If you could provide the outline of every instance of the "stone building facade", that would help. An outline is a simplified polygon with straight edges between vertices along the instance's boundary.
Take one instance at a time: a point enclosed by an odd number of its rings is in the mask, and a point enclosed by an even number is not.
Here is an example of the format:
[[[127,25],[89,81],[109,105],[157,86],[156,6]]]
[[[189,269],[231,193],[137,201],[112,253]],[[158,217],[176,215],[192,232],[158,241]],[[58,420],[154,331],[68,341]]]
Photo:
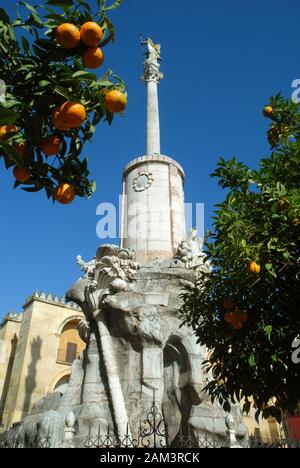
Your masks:
[[[57,296],[36,293],[26,299],[23,313],[18,314],[8,313],[0,326],[0,394],[1,402],[0,411],[1,431],[5,430],[25,417],[36,403],[46,394],[56,391],[63,393],[71,373],[71,365],[85,347],[85,343],[80,339],[77,328],[83,315],[78,306],[65,303],[63,299],[59,300]]]

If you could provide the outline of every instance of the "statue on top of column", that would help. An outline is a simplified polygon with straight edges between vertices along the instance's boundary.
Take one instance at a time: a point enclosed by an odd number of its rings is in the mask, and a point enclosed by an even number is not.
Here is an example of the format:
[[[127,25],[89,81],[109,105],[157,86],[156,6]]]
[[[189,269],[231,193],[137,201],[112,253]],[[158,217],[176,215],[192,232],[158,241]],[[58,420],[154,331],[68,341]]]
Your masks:
[[[147,40],[142,42],[143,45],[147,46],[146,57],[144,64],[144,73],[141,78],[144,82],[148,83],[150,81],[154,81],[158,83],[163,79],[163,75],[160,71],[160,66],[159,62],[161,61],[161,46],[158,44],[154,44],[151,38],[147,38]]]
[[[151,60],[157,61],[161,60],[161,45],[157,44],[153,44],[155,43],[149,38],[147,38],[146,42],[148,50],[148,58]]]

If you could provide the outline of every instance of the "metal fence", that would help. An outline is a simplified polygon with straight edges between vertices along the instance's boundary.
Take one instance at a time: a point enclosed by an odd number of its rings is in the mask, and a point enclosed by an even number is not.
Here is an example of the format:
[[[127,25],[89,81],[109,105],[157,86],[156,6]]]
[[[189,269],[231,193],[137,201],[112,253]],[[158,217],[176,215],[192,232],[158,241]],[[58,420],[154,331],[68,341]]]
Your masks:
[[[205,433],[206,434],[194,432],[186,434],[181,430],[173,442],[169,444],[168,429],[163,417],[156,403],[154,394],[152,405],[145,419],[140,421],[139,427],[136,435],[132,436],[128,424],[126,432],[121,438],[117,436],[108,428],[103,431],[101,427],[95,427],[91,418],[87,435],[83,445],[84,448],[166,448],[223,448],[236,447],[241,445],[245,448],[300,448],[300,442],[290,434],[288,435],[283,432],[274,440],[267,440],[252,436],[245,442],[237,440],[235,434],[232,440],[232,430],[228,429],[228,437],[223,438],[216,434],[209,432]],[[29,440],[25,436],[25,440],[12,440],[4,434],[0,435],[0,448],[50,448],[52,435],[49,427],[48,432],[41,437],[38,433],[33,440]],[[61,446],[68,440],[66,447],[75,446],[74,442],[75,432],[74,426],[76,420],[74,414],[71,425],[66,417],[66,422],[65,437],[67,432],[69,435],[65,439]],[[70,440],[70,432],[72,435]]]
[[[49,430],[48,433],[45,437],[41,437],[37,436],[32,440],[28,440],[18,441],[19,440],[10,441],[6,440],[6,438],[2,436],[0,436],[0,448],[40,448],[50,448],[51,446],[51,435]]]
[[[203,435],[203,432],[199,433],[192,433],[184,434],[181,429],[175,440],[170,444],[168,443],[169,439],[168,434],[168,428],[166,423],[156,404],[154,392],[151,409],[144,420],[140,421],[138,434],[135,438],[131,436],[128,425],[127,426],[126,434],[121,439],[110,432],[109,428],[102,433],[100,425],[96,434],[92,429],[93,424],[91,420],[88,435],[84,444],[84,448],[170,448],[220,448],[229,447],[229,440],[221,438],[214,434],[208,432]]]
[[[265,439],[258,438],[254,436],[250,436],[248,441],[247,444],[247,448],[273,448],[271,449],[278,448],[300,448],[300,441],[295,439],[291,434],[289,435],[280,435],[275,439]]]
[[[155,396],[150,410],[143,422],[140,423],[137,437],[132,437],[130,433],[128,423],[127,425],[126,434],[121,438],[117,437],[113,434],[110,433],[109,427],[104,434],[101,431],[101,427],[99,426],[97,434],[93,435],[92,426],[92,422],[91,422],[87,438],[84,444],[84,448],[163,448],[167,447],[167,443],[168,437],[167,432],[167,428],[162,415],[160,413],[155,401]]]

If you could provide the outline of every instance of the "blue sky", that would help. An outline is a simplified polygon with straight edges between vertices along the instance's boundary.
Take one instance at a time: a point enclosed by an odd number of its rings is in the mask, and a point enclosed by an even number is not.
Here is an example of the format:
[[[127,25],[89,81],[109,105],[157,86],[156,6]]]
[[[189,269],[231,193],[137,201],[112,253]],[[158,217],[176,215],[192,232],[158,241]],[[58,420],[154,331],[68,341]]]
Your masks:
[[[265,135],[268,123],[260,111],[270,96],[281,90],[287,97],[291,95],[291,82],[300,77],[299,55],[298,51],[300,4],[298,0],[257,0],[250,2],[239,0],[191,1],[173,0],[125,0],[123,6],[111,13],[111,17],[117,29],[116,45],[105,47],[105,66],[110,67],[126,81],[129,89],[129,103],[125,118],[117,117],[111,129],[105,124],[99,125],[92,145],[87,144],[83,153],[89,157],[89,165],[99,189],[91,200],[78,199],[70,206],[52,205],[43,193],[28,194],[19,189],[14,191],[11,171],[7,172],[0,160],[0,207],[1,211],[0,248],[0,317],[10,309],[21,311],[25,298],[36,289],[63,295],[68,287],[76,280],[80,272],[75,262],[76,255],[81,254],[85,260],[92,258],[100,242],[96,235],[96,206],[103,201],[117,204],[121,188],[122,168],[132,159],[145,153],[145,87],[139,80],[142,70],[142,54],[138,35],[149,36],[162,45],[162,67],[165,77],[160,87],[160,100],[162,152],[174,158],[183,165],[187,175],[185,191],[187,202],[205,202],[206,225],[209,229],[213,206],[225,197],[215,181],[209,177],[219,157],[229,158],[234,155],[253,167],[257,166],[259,159],[270,154]],[[13,13],[13,2],[2,0],[0,5]]]

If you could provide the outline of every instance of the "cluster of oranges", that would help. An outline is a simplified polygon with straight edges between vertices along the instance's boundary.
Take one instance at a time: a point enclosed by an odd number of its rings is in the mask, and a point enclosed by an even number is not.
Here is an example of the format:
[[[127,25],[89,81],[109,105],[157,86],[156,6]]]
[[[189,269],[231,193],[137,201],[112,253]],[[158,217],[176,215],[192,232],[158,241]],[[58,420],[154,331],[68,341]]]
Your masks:
[[[62,47],[66,49],[72,49],[76,47],[81,43],[86,46],[82,59],[85,67],[95,69],[101,66],[103,62],[103,53],[99,46],[103,38],[104,33],[100,25],[94,22],[90,21],[83,24],[79,30],[74,24],[68,23],[64,23],[57,27],[55,34],[56,41]],[[58,107],[52,113],[52,124],[54,128],[63,132],[80,127],[87,118],[87,113],[84,105],[78,102],[72,101],[66,101]],[[104,98],[106,109],[111,113],[119,113],[124,111],[127,104],[127,95],[116,89],[110,90],[105,89],[105,98]],[[43,138],[40,144],[41,149],[46,157],[56,155],[60,153],[62,147],[63,141],[59,136],[53,134]],[[76,193],[74,186],[68,183],[64,182],[58,185],[54,193],[54,199],[63,204],[71,203],[74,200]],[[23,167],[19,167],[17,164],[14,168],[13,173],[16,180],[23,183],[28,181],[31,177],[30,169]],[[8,135],[19,131],[18,126],[11,124],[0,126],[0,140],[4,138],[9,141]],[[26,150],[26,141],[18,142],[14,147],[20,157],[24,157]]]
[[[75,188],[71,184],[65,183],[59,184],[54,193],[54,199],[63,204],[67,204],[71,203],[74,199],[76,194]],[[52,135],[47,137],[42,140],[41,144],[41,148],[44,153],[47,157],[58,154],[60,151],[62,143],[61,139],[57,135]],[[31,176],[29,169],[25,167],[20,168],[17,164],[14,168],[13,173],[16,180],[23,183],[28,181]],[[11,125],[4,125],[0,126],[0,140],[11,133],[19,131],[18,126],[10,124]],[[18,152],[20,157],[24,157],[26,149],[26,143],[25,141],[18,143],[14,147]]]
[[[224,317],[225,321],[235,328],[236,330],[240,330],[248,320],[249,318],[248,313],[245,311],[241,311],[236,308],[236,306],[235,302],[233,298],[229,297],[224,300],[223,305],[224,308],[226,312],[225,313]]]
[[[71,23],[63,23],[56,28],[55,35],[56,41],[62,48],[69,49],[75,49],[81,42],[86,48],[83,53],[82,58],[84,66],[91,69],[98,69],[103,63],[104,59],[102,50],[99,46],[104,36],[103,28],[95,22],[89,21],[85,23],[78,30],[77,26]],[[105,96],[105,104],[108,111],[112,113],[119,113],[125,110],[127,103],[127,95],[115,89],[107,92]],[[83,114],[83,110],[79,111]]]
[[[81,43],[85,45],[86,49],[83,54],[82,58],[84,66],[88,68],[95,69],[99,68],[103,62],[103,53],[99,46],[104,36],[103,29],[95,22],[90,21],[83,24],[79,30],[73,23],[64,23],[57,27],[55,34],[56,42],[66,49],[74,49]]]
[[[59,184],[54,193],[54,199],[63,204],[67,204],[71,203],[74,199],[76,194],[75,188],[71,184],[65,183]],[[47,157],[55,155],[59,153],[61,149],[62,143],[61,139],[57,135],[52,135],[47,137],[43,139],[40,146],[42,150]],[[16,180],[23,183],[28,181],[31,177],[30,169],[24,167],[19,167],[17,164],[14,168],[13,173]],[[11,133],[19,131],[18,126],[10,124],[11,125],[4,125],[0,126],[0,140]],[[24,157],[26,149],[26,143],[25,141],[18,143],[14,146],[20,157]]]
[[[235,300],[231,297],[229,297],[224,300],[223,304],[223,308],[225,311],[224,318],[227,323],[237,330],[242,329],[249,318],[248,311],[240,311],[236,305]],[[249,261],[247,265],[247,271],[251,274],[256,275],[260,274],[261,270],[261,265],[260,265],[254,261]]]

